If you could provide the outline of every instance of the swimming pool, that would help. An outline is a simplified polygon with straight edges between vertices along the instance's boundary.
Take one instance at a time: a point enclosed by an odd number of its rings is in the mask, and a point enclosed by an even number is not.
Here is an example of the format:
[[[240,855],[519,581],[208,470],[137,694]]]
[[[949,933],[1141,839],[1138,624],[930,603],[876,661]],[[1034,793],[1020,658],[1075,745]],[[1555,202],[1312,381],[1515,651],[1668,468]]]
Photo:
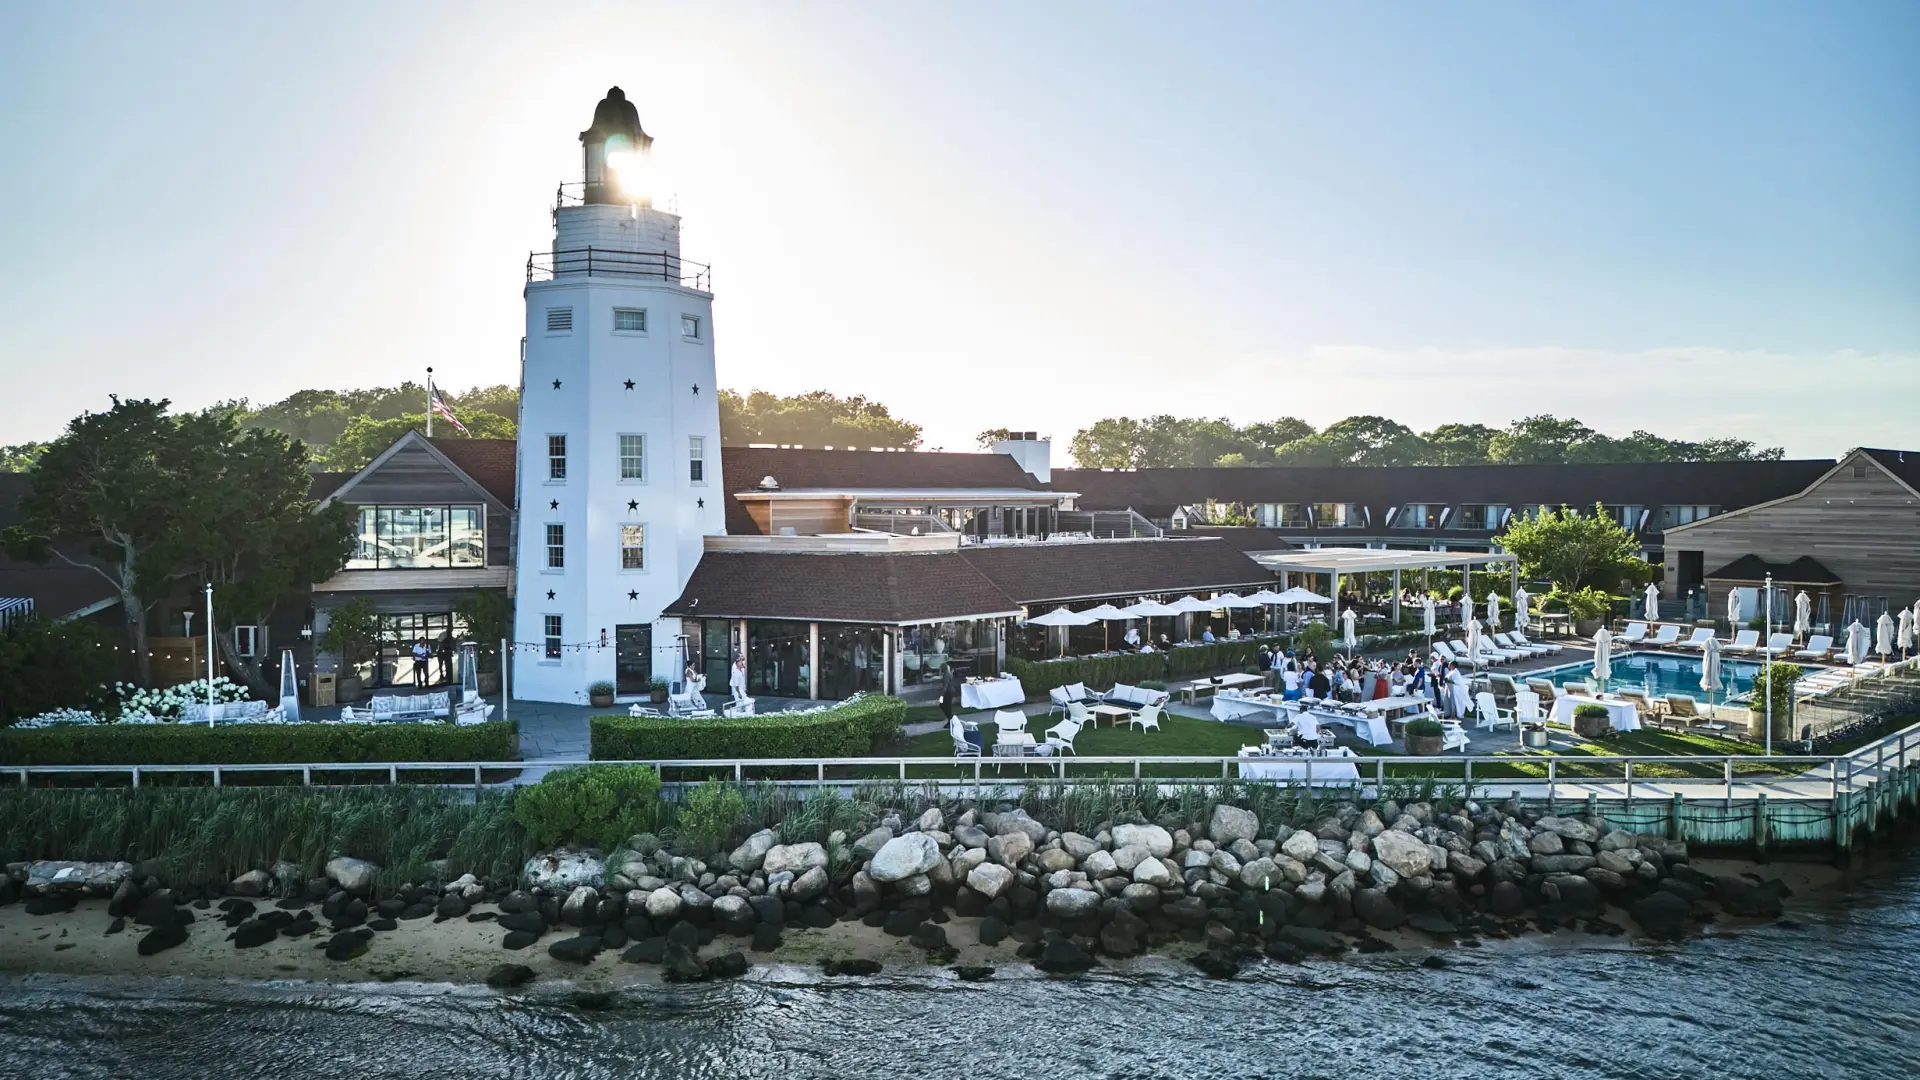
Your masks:
[[[1612,658],[1608,689],[1642,688],[1655,697],[1674,692],[1704,699],[1706,693],[1701,688],[1702,660],[1697,657],[1650,653],[1631,653]],[[1722,657],[1721,665],[1722,689],[1715,695],[1721,700],[1752,692],[1756,675],[1761,669],[1761,663]],[[1593,666],[1590,661],[1565,668],[1553,669],[1542,676],[1560,686],[1568,682],[1580,683],[1591,676]]]

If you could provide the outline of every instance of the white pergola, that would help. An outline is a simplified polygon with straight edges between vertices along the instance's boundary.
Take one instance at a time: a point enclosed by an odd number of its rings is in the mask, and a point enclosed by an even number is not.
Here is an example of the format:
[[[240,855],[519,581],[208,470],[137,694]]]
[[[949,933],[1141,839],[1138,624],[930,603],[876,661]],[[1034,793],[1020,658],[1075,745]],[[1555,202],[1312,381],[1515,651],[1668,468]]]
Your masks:
[[[1426,588],[1427,572],[1436,569],[1460,569],[1485,568],[1507,564],[1515,589],[1519,584],[1517,557],[1510,553],[1409,551],[1362,548],[1320,548],[1249,555],[1258,563],[1281,574],[1283,591],[1289,584],[1290,573],[1325,574],[1330,576],[1329,592],[1332,602],[1329,625],[1338,619],[1339,611],[1338,576],[1391,571],[1393,596],[1392,616],[1396,625],[1400,618],[1401,573],[1406,570],[1422,570],[1422,589]]]

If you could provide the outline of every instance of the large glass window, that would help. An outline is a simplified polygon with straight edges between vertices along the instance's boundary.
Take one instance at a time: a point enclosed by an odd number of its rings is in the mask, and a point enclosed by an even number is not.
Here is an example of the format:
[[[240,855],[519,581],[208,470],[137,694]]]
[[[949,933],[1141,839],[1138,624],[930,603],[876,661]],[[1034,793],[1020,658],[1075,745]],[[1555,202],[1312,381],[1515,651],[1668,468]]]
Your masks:
[[[1476,530],[1491,531],[1500,528],[1507,509],[1504,504],[1462,504],[1457,527],[1464,530]]]
[[[620,479],[638,481],[645,479],[645,436],[637,434],[623,434],[619,437],[619,453]]]
[[[1689,524],[1712,516],[1713,507],[1708,505],[1667,505],[1662,508],[1660,519],[1663,528]]]
[[[1364,524],[1363,512],[1357,504],[1335,503],[1322,503],[1312,505],[1312,519],[1317,528],[1346,528],[1359,527]]]
[[[1433,504],[1406,504],[1401,509],[1394,523],[1396,528],[1421,529],[1437,528],[1441,507]]]
[[[884,665],[885,659],[884,628],[822,622],[819,631],[820,659],[821,669],[819,689],[822,698],[839,700],[858,692],[881,693],[885,684]]]
[[[1256,520],[1262,527],[1305,527],[1309,524],[1305,504],[1277,503],[1258,504],[1255,515]]]
[[[484,512],[480,508],[437,506],[416,507],[361,506],[358,513],[354,547],[347,564],[348,569],[478,568],[486,566]]]
[[[907,685],[938,681],[945,667],[954,666],[964,675],[991,675],[997,671],[997,652],[999,624],[996,619],[928,624],[904,628],[902,632],[902,680]]]
[[[747,623],[748,686],[750,695],[765,695],[794,698],[807,697],[810,691],[811,667],[809,623],[758,619]]]

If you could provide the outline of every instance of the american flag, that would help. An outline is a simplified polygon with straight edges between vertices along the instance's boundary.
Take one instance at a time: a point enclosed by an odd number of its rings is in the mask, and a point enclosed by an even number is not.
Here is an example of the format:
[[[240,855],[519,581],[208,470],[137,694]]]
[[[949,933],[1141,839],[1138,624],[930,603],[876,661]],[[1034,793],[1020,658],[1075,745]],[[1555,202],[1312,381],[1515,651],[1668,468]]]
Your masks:
[[[456,416],[451,406],[447,403],[441,390],[437,387],[432,390],[430,398],[430,409],[432,414],[445,420],[462,432],[467,432],[467,428]]]

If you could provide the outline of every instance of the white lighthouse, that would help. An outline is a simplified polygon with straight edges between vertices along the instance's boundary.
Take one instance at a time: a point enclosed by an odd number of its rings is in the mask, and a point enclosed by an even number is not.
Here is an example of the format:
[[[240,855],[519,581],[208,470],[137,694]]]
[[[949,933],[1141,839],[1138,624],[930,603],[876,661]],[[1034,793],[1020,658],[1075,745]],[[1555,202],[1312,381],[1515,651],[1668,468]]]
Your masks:
[[[555,205],[553,250],[530,256],[525,289],[526,325],[519,428],[513,689],[516,698],[584,703],[590,683],[612,681],[621,697],[646,695],[651,678],[681,683],[682,648],[679,619],[661,617],[662,609],[679,596],[701,555],[704,536],[724,532],[710,282],[706,266],[681,261],[679,216],[653,208],[649,183],[651,138],[642,130],[636,110],[617,86],[596,106],[592,126],[582,133],[584,179],[563,187]]]

